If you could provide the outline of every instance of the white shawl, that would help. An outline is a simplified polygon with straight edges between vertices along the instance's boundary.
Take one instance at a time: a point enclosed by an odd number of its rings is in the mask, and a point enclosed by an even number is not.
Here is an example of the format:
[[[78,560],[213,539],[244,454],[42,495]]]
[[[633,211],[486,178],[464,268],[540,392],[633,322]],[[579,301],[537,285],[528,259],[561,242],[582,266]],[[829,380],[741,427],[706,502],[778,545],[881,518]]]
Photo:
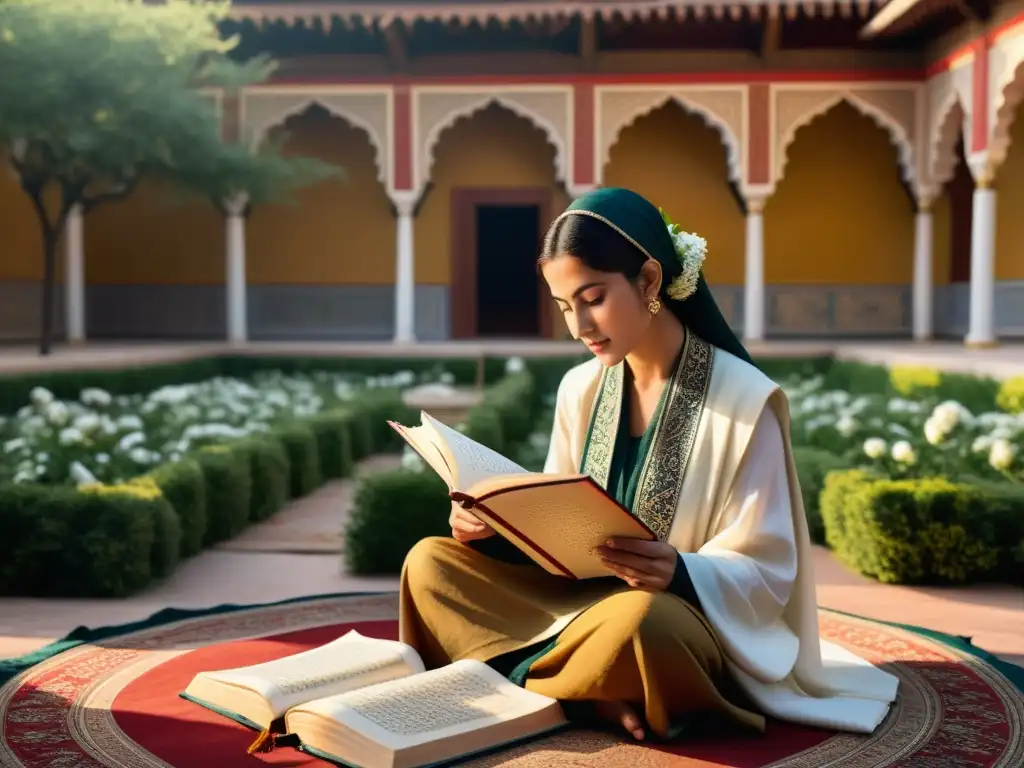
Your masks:
[[[633,511],[681,553],[707,617],[719,637],[734,677],[764,713],[780,719],[840,730],[870,733],[880,724],[897,695],[898,679],[850,652],[819,637],[811,545],[790,443],[788,401],[780,388],[751,365],[690,335],[665,401],[645,464]],[[606,370],[594,359],[570,370],[560,384],[546,472],[573,473],[582,469],[606,487],[623,395],[623,364]]]

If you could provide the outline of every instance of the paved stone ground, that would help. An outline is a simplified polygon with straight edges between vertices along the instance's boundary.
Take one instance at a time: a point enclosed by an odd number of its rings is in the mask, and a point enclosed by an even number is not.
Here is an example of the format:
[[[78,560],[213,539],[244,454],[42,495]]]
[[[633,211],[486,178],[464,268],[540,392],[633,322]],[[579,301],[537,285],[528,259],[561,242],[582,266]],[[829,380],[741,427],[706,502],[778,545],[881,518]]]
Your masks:
[[[0,599],[0,657],[20,655],[63,635],[78,625],[101,626],[136,621],[167,607],[198,608],[227,603],[265,602],[312,594],[360,591],[387,591],[397,589],[397,577],[359,577],[345,573],[339,553],[343,541],[340,533],[351,503],[354,481],[343,481],[326,486],[313,495],[294,504],[270,520],[247,529],[240,537],[185,562],[169,580],[127,599],[85,600]],[[826,549],[816,548],[814,556],[819,605],[884,620],[912,624],[973,638],[976,645],[1024,666],[1024,590],[1000,585],[953,588],[916,588],[881,585],[851,572],[836,561]],[[360,466],[360,473],[395,465],[395,457],[375,457]]]

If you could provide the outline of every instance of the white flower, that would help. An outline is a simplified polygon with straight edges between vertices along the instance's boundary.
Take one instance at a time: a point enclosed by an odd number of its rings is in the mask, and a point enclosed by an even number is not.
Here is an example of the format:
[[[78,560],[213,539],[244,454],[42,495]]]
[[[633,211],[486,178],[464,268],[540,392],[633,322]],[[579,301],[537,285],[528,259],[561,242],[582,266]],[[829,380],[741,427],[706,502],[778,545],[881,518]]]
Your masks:
[[[1015,459],[1017,447],[1004,438],[1000,438],[995,440],[992,444],[989,456],[989,462],[992,467],[998,471],[1006,471],[1011,467]]]
[[[100,417],[96,414],[91,412],[82,414],[74,418],[71,425],[83,433],[91,433],[98,430],[102,424]]]
[[[145,442],[145,435],[141,432],[133,432],[123,436],[119,441],[117,446],[119,450],[126,452],[130,451],[133,448]]]
[[[880,438],[874,437],[866,440],[863,445],[863,451],[870,459],[879,459],[887,453],[888,447],[886,441]]]
[[[98,464],[103,465],[108,464],[110,460],[110,455],[104,452],[102,452],[95,455],[95,460]]]
[[[42,409],[54,402],[54,394],[45,388],[37,386],[30,391],[30,400],[37,408]]]
[[[972,443],[971,450],[974,453],[986,453],[990,450],[994,441],[994,437],[990,435],[983,435],[976,438]]]
[[[143,447],[135,447],[129,453],[129,458],[137,464],[146,465],[152,465],[158,457],[158,455]]]
[[[95,483],[97,482],[97,478],[83,465],[77,461],[73,461],[69,467],[69,474],[78,486]]]
[[[3,445],[3,453],[13,453],[20,450],[26,446],[26,442],[25,438],[15,438],[5,442]]]
[[[844,414],[835,424],[836,429],[844,436],[849,437],[856,431],[858,425],[856,421],[852,416]]]
[[[520,373],[525,369],[525,361],[520,357],[511,357],[506,361],[505,370],[506,375],[512,375]]]
[[[61,445],[68,446],[79,444],[84,442],[84,434],[78,429],[74,427],[67,427],[69,428],[62,429],[59,435],[59,440]]]
[[[933,445],[940,445],[945,440],[948,435],[948,431],[942,421],[934,418],[934,416],[927,420],[924,426],[924,433],[928,442]]]
[[[115,423],[117,428],[128,430],[141,430],[143,427],[143,422],[137,415],[131,414],[126,414],[117,418]]]
[[[916,459],[916,454],[911,444],[904,439],[893,444],[891,451],[891,455],[894,461],[902,464],[911,465],[915,463]]]
[[[83,389],[79,397],[80,402],[91,407],[105,408],[111,405],[113,398],[110,394],[102,389],[93,387]]]
[[[55,401],[46,406],[45,411],[46,419],[52,424],[56,426],[62,426],[68,422],[70,418],[70,412],[67,406],[63,402]]]

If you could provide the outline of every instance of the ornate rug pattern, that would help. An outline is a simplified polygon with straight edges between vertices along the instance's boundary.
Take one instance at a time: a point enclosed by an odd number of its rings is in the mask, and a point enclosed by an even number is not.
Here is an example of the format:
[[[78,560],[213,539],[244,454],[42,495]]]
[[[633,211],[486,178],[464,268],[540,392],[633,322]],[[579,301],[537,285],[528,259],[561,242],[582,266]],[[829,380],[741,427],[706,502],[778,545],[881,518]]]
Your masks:
[[[242,768],[255,765],[322,766],[328,765],[288,747],[254,757],[245,752],[255,733],[177,696],[197,671],[261,662],[322,644],[353,628],[373,637],[396,637],[397,598],[393,593],[325,597],[207,614],[149,626],[74,647],[27,669],[0,688],[0,766],[7,768],[96,768],[103,765],[130,768]],[[823,636],[896,673],[901,679],[901,697],[877,732],[869,736],[841,734],[772,721],[764,735],[729,734],[658,745],[628,743],[608,734],[574,729],[463,764],[468,768],[576,768],[583,766],[658,768],[1017,768],[1024,766],[1024,694],[1006,675],[1021,672],[948,639],[822,609],[819,620]]]

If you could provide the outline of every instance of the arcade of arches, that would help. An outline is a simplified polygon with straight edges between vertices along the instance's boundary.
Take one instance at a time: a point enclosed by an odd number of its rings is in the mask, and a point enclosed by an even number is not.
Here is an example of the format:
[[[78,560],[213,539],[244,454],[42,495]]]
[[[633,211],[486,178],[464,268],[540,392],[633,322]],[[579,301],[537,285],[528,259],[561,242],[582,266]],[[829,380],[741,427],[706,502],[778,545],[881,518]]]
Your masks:
[[[764,334],[769,337],[910,336],[912,325],[916,207],[913,192],[904,181],[891,133],[844,101],[797,129],[781,178],[765,202],[763,217]],[[414,314],[409,321],[417,339],[565,336],[564,325],[539,285],[535,265],[540,236],[552,217],[569,202],[571,186],[559,177],[559,149],[538,123],[493,102],[445,126],[433,148],[428,180],[410,211]],[[248,339],[391,339],[396,325],[396,208],[380,175],[381,156],[366,131],[316,105],[286,119],[287,151],[320,157],[343,167],[345,176],[298,192],[293,203],[256,208],[245,222],[243,323]],[[84,221],[85,335],[95,338],[223,338],[230,320],[225,288],[225,229],[222,215],[206,202],[174,202],[168,191],[144,185],[129,200],[93,211]],[[726,148],[719,129],[672,99],[630,122],[618,135],[599,174],[603,185],[633,187],[709,241],[706,276],[734,327],[744,329],[746,204],[741,189],[731,182]],[[932,330],[938,336],[961,336],[967,331],[972,181],[963,159],[931,209]],[[33,337],[36,327],[42,250],[32,211],[10,173],[0,178],[0,223],[5,233],[0,269],[0,340]],[[1024,311],[1006,306],[1011,288],[1024,286],[1024,246],[1014,223],[1024,210],[1024,109],[1018,109],[1008,155],[999,169],[995,240],[996,320],[1001,336],[1024,334]]]

